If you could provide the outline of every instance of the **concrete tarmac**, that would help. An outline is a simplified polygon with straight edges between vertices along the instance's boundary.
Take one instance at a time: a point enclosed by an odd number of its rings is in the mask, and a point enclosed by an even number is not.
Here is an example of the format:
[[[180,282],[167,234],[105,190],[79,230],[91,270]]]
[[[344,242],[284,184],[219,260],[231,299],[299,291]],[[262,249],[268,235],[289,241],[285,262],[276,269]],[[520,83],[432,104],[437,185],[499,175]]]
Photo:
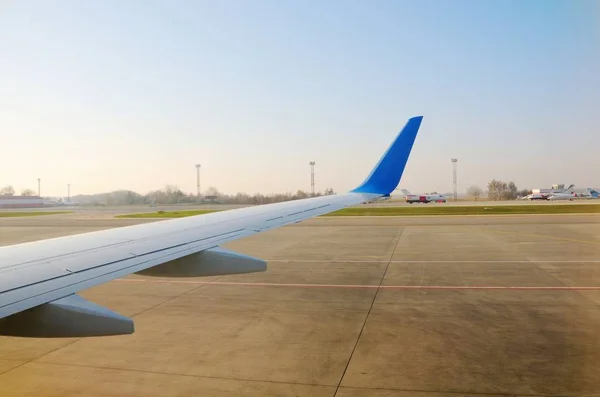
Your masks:
[[[232,204],[216,204],[211,203],[202,205],[192,204],[168,205],[160,205],[156,207],[151,207],[147,205],[98,206],[62,206],[38,208],[25,208],[1,209],[2,212],[28,212],[74,211],[67,217],[81,219],[106,219],[118,215],[140,213],[146,213],[160,211],[183,211],[212,209],[221,210],[226,210],[246,207],[252,205]],[[567,200],[549,201],[510,200],[506,201],[470,200],[465,200],[454,202],[449,197],[447,203],[414,203],[412,204],[406,203],[405,198],[395,197],[389,200],[377,201],[371,203],[358,205],[358,207],[393,207],[416,206],[504,206],[508,205],[512,206],[517,205],[566,205],[579,204],[596,205],[600,204],[600,200],[594,199],[576,199],[572,201]]]
[[[82,292],[81,296],[135,319],[136,331],[134,335],[83,339],[38,339],[0,338],[0,396],[163,396],[335,396],[339,397],[472,396],[579,396],[600,394],[600,239],[600,215],[572,215],[318,218],[230,243],[226,247],[269,260],[265,273],[232,276],[166,280],[132,275]],[[0,220],[0,245],[134,224],[153,220],[79,219],[63,215]]]

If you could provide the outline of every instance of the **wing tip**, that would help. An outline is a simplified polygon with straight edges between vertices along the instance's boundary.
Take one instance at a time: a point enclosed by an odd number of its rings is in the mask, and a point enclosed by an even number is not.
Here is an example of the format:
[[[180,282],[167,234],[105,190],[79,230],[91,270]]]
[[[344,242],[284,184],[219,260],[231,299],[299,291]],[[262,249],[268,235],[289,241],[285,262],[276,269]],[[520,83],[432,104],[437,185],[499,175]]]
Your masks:
[[[357,193],[389,194],[397,188],[410,154],[419,129],[423,118],[423,115],[411,117],[379,161],[370,174],[361,185],[351,191]]]

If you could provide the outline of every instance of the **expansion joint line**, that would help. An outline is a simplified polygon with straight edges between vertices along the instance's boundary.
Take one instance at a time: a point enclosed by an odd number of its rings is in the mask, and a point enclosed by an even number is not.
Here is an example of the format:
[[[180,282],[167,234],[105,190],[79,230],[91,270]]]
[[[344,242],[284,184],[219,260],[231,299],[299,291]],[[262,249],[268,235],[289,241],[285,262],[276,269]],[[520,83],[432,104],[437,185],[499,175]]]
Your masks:
[[[340,388],[347,371],[350,363],[352,359],[357,348],[367,323],[369,317],[373,308],[379,292],[382,286],[393,258],[397,249],[405,228],[406,227],[401,227],[400,232],[396,239],[392,252],[388,260],[384,271],[382,276],[378,287],[373,297],[371,304],[365,317],[360,331],[354,346],[350,355],[347,362],[339,382],[334,393],[334,397],[336,396]]]

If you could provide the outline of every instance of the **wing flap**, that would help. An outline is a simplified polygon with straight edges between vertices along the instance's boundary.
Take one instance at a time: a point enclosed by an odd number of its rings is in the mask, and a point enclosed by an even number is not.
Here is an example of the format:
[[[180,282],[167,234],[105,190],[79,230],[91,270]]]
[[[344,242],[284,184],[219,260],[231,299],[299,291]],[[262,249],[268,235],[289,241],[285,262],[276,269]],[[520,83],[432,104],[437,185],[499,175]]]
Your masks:
[[[2,261],[0,264],[0,274],[5,271],[9,271],[16,267],[21,268],[39,265],[41,257],[46,262],[56,259],[62,259],[67,258],[74,253],[85,253],[93,254],[100,250],[109,250],[114,247],[133,240],[117,238],[106,238],[101,235],[92,236],[92,233],[103,233],[111,231],[116,232],[121,231],[118,229],[107,230],[44,240],[43,246],[37,241],[24,243],[12,246],[2,247],[0,249]],[[64,243],[68,242],[73,242],[78,247],[74,250],[65,252]],[[62,242],[63,244],[51,244],[58,241]]]
[[[14,268],[10,271],[7,271],[0,273],[0,293],[16,289],[22,286],[34,284],[68,275],[72,273],[63,268],[53,265],[47,265],[45,266],[40,266],[37,268]]]

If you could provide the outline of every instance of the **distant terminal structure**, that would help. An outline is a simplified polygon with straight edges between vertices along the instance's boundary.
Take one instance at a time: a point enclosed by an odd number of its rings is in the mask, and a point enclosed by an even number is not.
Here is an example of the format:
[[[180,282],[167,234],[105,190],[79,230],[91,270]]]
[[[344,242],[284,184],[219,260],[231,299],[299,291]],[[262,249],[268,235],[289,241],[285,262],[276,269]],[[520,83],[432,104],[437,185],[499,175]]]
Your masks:
[[[565,192],[570,192],[574,193],[576,197],[581,194],[588,194],[592,191],[598,191],[598,188],[575,188],[575,185],[570,185],[565,188],[565,184],[554,184],[551,189],[544,188],[532,189],[532,194],[549,194]]]
[[[565,184],[554,184],[551,189],[546,189],[542,188],[532,189],[532,193],[535,194],[541,194],[548,193],[561,192],[565,190]]]
[[[575,199],[596,199],[600,198],[600,194],[597,189],[587,188],[574,189],[575,185],[572,184],[565,188],[565,184],[554,184],[551,189],[532,189],[532,193],[520,199],[533,200],[568,200],[572,201]]]
[[[0,196],[0,209],[21,208],[36,208],[44,206],[44,202],[43,198],[36,196]]]

